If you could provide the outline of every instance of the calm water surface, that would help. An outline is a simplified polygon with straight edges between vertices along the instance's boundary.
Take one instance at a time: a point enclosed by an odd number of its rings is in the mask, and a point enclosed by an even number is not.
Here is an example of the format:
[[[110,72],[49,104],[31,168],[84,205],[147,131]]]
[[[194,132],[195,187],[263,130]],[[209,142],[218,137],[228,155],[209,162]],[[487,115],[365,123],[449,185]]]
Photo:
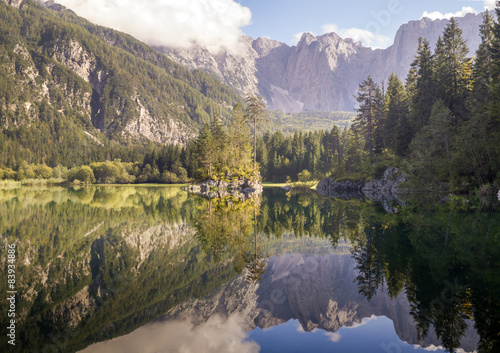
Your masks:
[[[262,197],[243,201],[228,199],[210,201],[172,187],[123,187],[74,188],[16,187],[0,189],[0,230],[2,245],[1,295],[7,295],[7,248],[15,243],[16,253],[15,347],[9,344],[8,332],[10,303],[4,300],[0,304],[2,334],[0,344],[1,352],[331,352],[419,352],[430,351],[500,352],[500,218],[497,211],[486,205],[471,207],[460,200],[437,204],[429,200],[382,203],[359,200],[340,200],[320,197],[315,194],[290,195],[279,189],[266,188]]]

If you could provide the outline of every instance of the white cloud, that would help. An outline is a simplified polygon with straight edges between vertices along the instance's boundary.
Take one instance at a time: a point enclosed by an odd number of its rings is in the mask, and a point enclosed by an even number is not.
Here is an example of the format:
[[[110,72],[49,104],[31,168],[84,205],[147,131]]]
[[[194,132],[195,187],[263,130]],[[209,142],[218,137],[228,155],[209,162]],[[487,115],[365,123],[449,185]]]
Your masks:
[[[383,316],[378,317],[374,315],[369,316],[371,317],[366,317],[361,320],[361,322],[356,322],[352,325],[348,327],[344,327],[347,329],[354,329],[365,325],[372,321],[376,321],[380,318],[385,318],[387,317]]]
[[[454,13],[446,13],[444,14],[438,11],[430,12],[425,11],[421,17],[422,18],[426,17],[432,20],[441,19],[450,19],[453,17],[462,17],[469,13],[471,13],[476,14],[477,12],[474,8],[470,7],[463,7],[461,10]]]
[[[388,37],[380,34],[374,33],[365,29],[355,28],[343,29],[339,28],[336,24],[327,24],[322,26],[323,33],[328,33],[333,32],[337,33],[340,37],[344,38],[350,38],[356,41],[360,41],[363,45],[367,47],[371,47],[375,49],[380,48],[386,48],[392,44],[392,40]]]
[[[484,8],[488,10],[492,10],[496,8],[496,1],[498,0],[485,0],[484,3]]]
[[[249,353],[257,353],[261,349],[256,342],[248,340],[244,328],[244,319],[238,315],[233,315],[226,320],[218,316],[213,316],[206,322],[196,326],[186,321],[172,321],[148,324],[127,335],[116,338],[106,342],[101,342],[90,346],[80,353],[102,353],[111,352],[132,353],[139,352],[143,353],[172,352],[194,353],[198,352],[217,353],[230,353],[234,352]]]
[[[328,337],[330,341],[335,342],[335,343],[340,341],[342,335],[336,332],[326,332],[323,334]]]
[[[186,48],[196,43],[214,52],[222,48],[232,49],[237,44],[242,32],[240,28],[251,24],[251,11],[233,0],[212,0],[208,1],[200,0],[103,0],[58,0],[58,2],[71,9],[79,15],[88,19],[92,22],[128,33],[149,44],[165,46]]]

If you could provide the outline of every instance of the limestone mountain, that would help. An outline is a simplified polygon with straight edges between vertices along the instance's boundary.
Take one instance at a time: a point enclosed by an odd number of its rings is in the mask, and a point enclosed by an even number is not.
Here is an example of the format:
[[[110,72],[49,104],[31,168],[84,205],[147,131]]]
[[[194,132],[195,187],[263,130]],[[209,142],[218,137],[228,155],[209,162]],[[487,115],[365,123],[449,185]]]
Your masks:
[[[60,5],[50,2],[0,0],[0,148],[3,152],[0,165],[17,165],[12,159],[51,163],[78,164],[89,158],[103,159],[98,154],[108,153],[113,146],[150,144],[183,143],[192,138],[213,113],[228,117],[228,109],[241,99],[236,92],[204,72],[188,70],[129,35],[93,24]]]
[[[354,95],[360,83],[370,74],[376,82],[386,81],[391,73],[396,73],[404,82],[417,50],[419,37],[427,38],[433,47],[449,20],[434,20],[424,18],[418,21],[411,21],[401,26],[396,35],[393,45],[386,49],[372,49],[350,39],[343,39],[333,32],[316,37],[306,32],[295,46],[290,46],[285,43],[264,38],[252,39],[244,36],[241,41],[241,48],[237,54],[226,52],[215,54],[201,48],[185,49],[157,48],[179,63],[193,69],[201,69],[211,73],[227,84],[243,94],[251,92],[258,93],[266,99],[270,108],[287,112],[314,111],[353,111],[355,104]],[[480,42],[479,27],[482,22],[482,15],[468,14],[464,17],[456,19],[468,44],[471,57],[475,52]]]

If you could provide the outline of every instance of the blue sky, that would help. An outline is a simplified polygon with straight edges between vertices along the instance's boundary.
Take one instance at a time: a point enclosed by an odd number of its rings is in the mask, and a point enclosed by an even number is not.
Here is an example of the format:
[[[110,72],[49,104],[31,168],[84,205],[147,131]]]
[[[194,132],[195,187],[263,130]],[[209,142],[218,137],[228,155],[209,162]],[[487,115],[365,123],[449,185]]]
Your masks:
[[[225,49],[238,51],[238,43],[242,34],[247,34],[253,38],[266,37],[294,45],[304,31],[319,35],[330,32],[335,32],[344,38],[349,37],[373,48],[383,48],[391,45],[397,30],[402,24],[411,20],[419,20],[424,14],[434,19],[462,15],[471,12],[479,13],[487,6],[494,9],[494,0],[301,0],[119,0],[55,0],[93,22],[128,33],[149,44],[181,48],[187,48],[196,43],[214,52]]]

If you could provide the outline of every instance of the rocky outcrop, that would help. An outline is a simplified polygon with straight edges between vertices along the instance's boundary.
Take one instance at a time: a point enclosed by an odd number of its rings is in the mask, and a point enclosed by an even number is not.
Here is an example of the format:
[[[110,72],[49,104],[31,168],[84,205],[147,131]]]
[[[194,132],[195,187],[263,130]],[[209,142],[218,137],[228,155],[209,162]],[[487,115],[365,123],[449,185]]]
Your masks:
[[[328,178],[321,181],[317,184],[316,189],[319,194],[323,196],[334,197],[342,199],[350,199],[363,196],[362,191],[363,185],[364,187],[364,182],[360,180],[346,180],[336,181],[332,178]]]
[[[306,32],[295,46],[289,46],[285,43],[263,38],[253,39],[249,37],[242,37],[239,50],[214,54],[205,49],[198,47],[187,49],[157,48],[177,62],[192,69],[201,69],[212,73],[222,81],[243,94],[256,93],[264,97],[270,109],[288,112],[297,112],[310,110],[323,111],[353,111],[356,104],[354,97],[360,83],[370,74],[376,83],[386,79],[394,72],[404,82],[417,51],[419,37],[427,38],[433,49],[438,38],[443,32],[449,20],[434,20],[424,18],[417,21],[411,21],[402,25],[396,34],[393,45],[386,49],[372,49],[350,39],[344,39],[334,33],[328,33],[318,37]],[[482,22],[482,15],[469,14],[456,20],[463,33],[463,37],[468,43],[470,56],[474,55],[480,42],[479,27]]]
[[[221,198],[231,196],[243,200],[247,199],[255,195],[261,195],[263,190],[261,179],[255,179],[239,178],[231,181],[217,180],[209,179],[197,184],[191,185],[183,189],[191,193],[194,193],[207,198]]]
[[[406,176],[399,169],[391,167],[385,171],[381,179],[372,179],[367,182],[363,179],[359,180],[346,180],[336,181],[332,178],[328,178],[319,182],[316,188],[318,193],[323,196],[334,197],[344,199],[350,199],[360,197],[365,197],[371,200],[385,202],[397,199],[397,195],[406,191],[400,188],[401,183],[407,181]]]
[[[385,198],[389,195],[394,195],[404,192],[400,188],[400,184],[409,180],[407,178],[400,170],[396,168],[388,168],[384,173],[381,179],[373,179],[369,181],[363,186],[362,191],[364,195],[370,199],[381,200]]]

